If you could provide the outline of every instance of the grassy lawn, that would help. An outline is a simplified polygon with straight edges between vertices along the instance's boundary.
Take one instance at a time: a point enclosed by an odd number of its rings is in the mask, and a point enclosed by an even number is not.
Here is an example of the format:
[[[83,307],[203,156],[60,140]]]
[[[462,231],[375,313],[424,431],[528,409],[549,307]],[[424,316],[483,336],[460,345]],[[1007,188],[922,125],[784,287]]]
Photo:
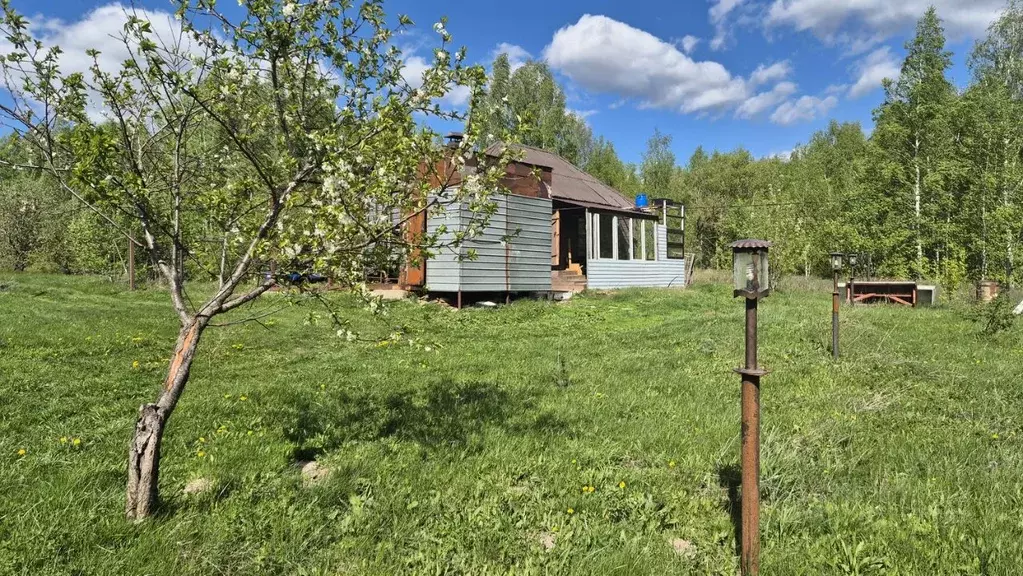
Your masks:
[[[397,303],[384,318],[349,305],[345,313],[367,338],[384,338],[399,326],[421,342],[418,346],[344,342],[313,307],[290,307],[267,325],[239,325],[208,331],[163,447],[161,516],[137,527],[122,520],[126,449],[136,409],[154,398],[177,332],[166,295],[156,290],[131,292],[97,279],[7,275],[0,296],[0,574],[734,574],[737,570],[733,508],[739,456],[739,377],[730,371],[741,359],[743,308],[726,286],[700,285],[685,291],[633,291],[580,297],[563,304],[523,301],[494,310]],[[953,309],[843,308],[843,361],[830,361],[830,294],[792,291],[772,295],[761,307],[761,360],[774,372],[763,381],[762,524],[763,574],[1018,574],[1023,544],[1023,329],[987,339]],[[330,476],[310,486],[295,465],[311,458],[330,470]],[[185,484],[200,477],[213,483],[209,491],[185,495]]]

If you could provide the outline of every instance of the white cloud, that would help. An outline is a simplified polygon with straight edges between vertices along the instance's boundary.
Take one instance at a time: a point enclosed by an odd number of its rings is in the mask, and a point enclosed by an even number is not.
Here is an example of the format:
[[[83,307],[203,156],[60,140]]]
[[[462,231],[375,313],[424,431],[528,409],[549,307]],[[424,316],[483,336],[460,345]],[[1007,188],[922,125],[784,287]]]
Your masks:
[[[614,94],[622,98],[637,99],[642,107],[654,107],[686,112],[706,112],[732,108],[747,99],[749,90],[743,78],[734,76],[722,65],[713,61],[696,62],[672,45],[644,31],[607,17],[586,14],[578,22],[558,30],[543,55],[553,68],[564,74],[584,88],[597,92]]]
[[[769,119],[776,124],[787,125],[802,121],[809,121],[815,119],[818,115],[822,115],[835,106],[839,100],[834,96],[828,96],[822,99],[814,96],[803,96],[797,100],[785,102],[778,107]]]
[[[856,46],[859,52],[864,51],[881,40],[911,28],[931,5],[935,7],[951,37],[955,39],[982,34],[990,23],[1000,14],[1005,5],[1005,0],[863,0],[849,1],[827,0],[774,0],[766,14],[766,25],[771,26],[787,25],[801,31],[810,30],[820,38]]]
[[[730,73],[722,64],[711,61],[696,61],[678,49],[674,44],[664,41],[649,33],[605,16],[584,14],[576,23],[556,31],[543,56],[552,67],[586,90],[613,95],[619,99],[610,107],[615,108],[629,101],[635,101],[640,108],[660,108],[682,113],[717,114],[733,111],[736,118],[752,119],[775,107],[771,120],[777,123],[788,124],[824,113],[838,102],[837,97],[830,95],[824,98],[805,96],[791,101],[797,94],[797,85],[786,80],[792,73],[792,66],[787,60],[758,66],[747,79]],[[771,89],[757,92],[757,86],[774,84]],[[741,0],[730,4],[728,10],[740,4]]]
[[[129,13],[150,22],[154,39],[159,44],[174,45],[179,39],[181,29],[179,24],[169,12],[126,7],[119,4],[110,4],[93,9],[76,22],[68,22],[58,19],[31,18],[28,31],[46,47],[59,46],[62,51],[59,57],[59,64],[62,74],[81,73],[88,79],[93,78],[90,69],[94,63],[87,51],[94,48],[101,54],[95,59],[102,71],[112,73],[120,71],[123,62],[131,57],[131,51],[122,39]],[[102,101],[98,94],[92,93],[87,108],[90,117],[98,121],[105,117]],[[13,47],[4,39],[0,44],[0,54],[8,54]],[[187,38],[182,38],[182,46],[188,51],[190,44]]]
[[[513,72],[519,68],[532,58],[530,53],[520,46],[504,42],[498,44],[491,53],[491,60],[495,59],[502,53],[508,56],[511,71]]]
[[[758,66],[750,76],[750,83],[756,85],[764,84],[787,78],[792,72],[792,67],[788,61],[782,61],[766,66],[762,64]]]
[[[736,111],[735,116],[744,119],[751,119],[771,108],[779,105],[796,92],[797,86],[791,82],[781,82],[769,91],[763,92],[751,97],[742,103]]]
[[[701,41],[698,37],[691,35],[686,35],[681,39],[680,43],[683,50],[686,54],[691,54],[696,47]]]
[[[883,47],[872,52],[856,65],[857,79],[849,90],[849,97],[856,98],[863,96],[876,89],[880,88],[885,78],[896,79],[900,74],[900,62],[891,52],[888,47]]]
[[[709,15],[711,23],[715,26],[715,35],[709,44],[712,50],[718,50],[723,48],[728,39],[728,34],[727,19],[728,15],[747,0],[711,0],[713,4],[709,10]]]
[[[583,110],[569,109],[567,112],[573,115],[582,120],[585,120],[589,117],[598,113],[598,110],[594,109],[587,109]]]
[[[417,55],[413,55],[405,58],[402,70],[402,77],[409,87],[415,89],[423,85],[423,75],[432,65],[422,57]],[[460,85],[455,85],[439,101],[444,104],[453,107],[460,107],[465,105],[471,96],[471,91],[468,87]]]

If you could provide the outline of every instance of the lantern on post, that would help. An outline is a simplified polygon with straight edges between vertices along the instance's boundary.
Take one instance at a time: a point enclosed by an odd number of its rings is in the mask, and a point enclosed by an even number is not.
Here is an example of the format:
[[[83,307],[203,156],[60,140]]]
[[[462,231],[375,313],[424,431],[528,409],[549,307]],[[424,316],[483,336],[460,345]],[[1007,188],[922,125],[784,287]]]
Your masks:
[[[760,378],[768,373],[757,365],[757,312],[758,300],[770,294],[770,283],[768,253],[771,243],[767,241],[748,239],[736,241],[730,245],[733,251],[733,297],[744,296],[746,304],[745,366],[734,370],[742,376],[741,399],[741,458],[742,462],[741,483],[742,488],[741,509],[741,550],[740,566],[742,576],[753,576],[759,574],[759,551],[760,547],[759,530],[760,414]]]
[[[834,280],[833,284],[832,329],[832,337],[833,359],[839,359],[839,297],[838,282],[839,274],[843,267],[843,259],[845,255],[840,252],[831,252],[830,257]]]

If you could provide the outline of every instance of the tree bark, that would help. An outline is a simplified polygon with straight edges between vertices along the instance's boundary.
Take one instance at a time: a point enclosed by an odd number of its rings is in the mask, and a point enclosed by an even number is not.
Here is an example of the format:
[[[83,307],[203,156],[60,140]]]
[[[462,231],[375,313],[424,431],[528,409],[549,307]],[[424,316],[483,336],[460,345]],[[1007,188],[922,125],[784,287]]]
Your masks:
[[[159,472],[160,448],[165,427],[189,378],[190,369],[201,334],[208,324],[209,318],[199,316],[183,326],[178,338],[165,383],[156,403],[145,404],[140,407],[134,434],[129,446],[128,465],[128,479],[126,491],[126,515],[129,520],[140,521],[150,517],[156,510],[159,503]]]
[[[914,144],[914,151],[913,162],[915,170],[914,195],[915,230],[916,234],[916,247],[917,267],[916,276],[920,277],[923,272],[922,220],[921,209],[922,183],[919,153],[920,145],[920,138],[917,134]]]

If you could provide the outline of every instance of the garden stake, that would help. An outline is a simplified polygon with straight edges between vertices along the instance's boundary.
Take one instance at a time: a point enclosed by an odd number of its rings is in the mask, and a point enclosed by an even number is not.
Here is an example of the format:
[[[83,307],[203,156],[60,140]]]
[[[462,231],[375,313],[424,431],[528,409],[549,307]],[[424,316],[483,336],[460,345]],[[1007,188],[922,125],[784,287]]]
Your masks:
[[[843,259],[846,255],[840,252],[833,252],[829,255],[834,276],[832,306],[832,351],[834,360],[839,359],[839,295],[838,282],[839,274],[843,267]]]
[[[839,301],[838,278],[839,272],[835,270],[834,277],[834,281],[832,315],[832,339],[833,359],[837,360],[839,357]]]

